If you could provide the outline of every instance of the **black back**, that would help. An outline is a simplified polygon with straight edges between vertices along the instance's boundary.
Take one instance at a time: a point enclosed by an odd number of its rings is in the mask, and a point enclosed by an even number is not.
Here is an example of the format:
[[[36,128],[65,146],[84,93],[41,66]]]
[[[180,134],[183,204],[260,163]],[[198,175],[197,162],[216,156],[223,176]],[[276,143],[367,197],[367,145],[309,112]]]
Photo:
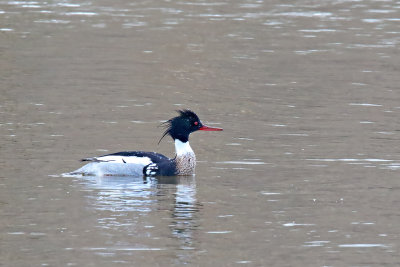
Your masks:
[[[121,151],[123,152],[119,152],[105,155],[102,156],[114,156],[133,157],[148,157],[154,163],[159,163],[164,161],[168,161],[171,160],[167,157],[161,154],[155,152],[135,151]]]

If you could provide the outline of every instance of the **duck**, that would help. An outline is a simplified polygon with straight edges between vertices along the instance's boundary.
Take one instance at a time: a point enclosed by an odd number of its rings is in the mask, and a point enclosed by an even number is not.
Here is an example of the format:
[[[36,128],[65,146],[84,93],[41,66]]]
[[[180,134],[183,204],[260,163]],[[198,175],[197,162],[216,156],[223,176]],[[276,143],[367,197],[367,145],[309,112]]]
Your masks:
[[[72,172],[73,175],[118,176],[182,176],[195,174],[196,160],[196,156],[189,143],[189,135],[194,132],[199,131],[222,131],[222,128],[212,127],[203,124],[197,115],[192,111],[188,109],[177,110],[178,115],[168,120],[161,125],[166,128],[158,143],[165,137],[169,136],[173,139],[175,147],[175,157],[171,158],[155,152],[137,151],[125,151],[94,157],[85,158],[80,161],[89,162],[80,168]]]

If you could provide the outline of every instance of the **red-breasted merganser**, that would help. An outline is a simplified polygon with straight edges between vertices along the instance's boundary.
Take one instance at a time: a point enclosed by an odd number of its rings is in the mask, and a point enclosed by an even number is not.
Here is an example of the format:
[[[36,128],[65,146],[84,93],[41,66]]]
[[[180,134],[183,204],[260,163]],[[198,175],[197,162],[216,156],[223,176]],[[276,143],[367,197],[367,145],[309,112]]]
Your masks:
[[[176,156],[172,159],[158,153],[153,152],[135,151],[126,151],[95,157],[82,159],[82,161],[92,161],[70,174],[93,175],[111,175],[152,176],[193,175],[195,170],[196,162],[195,154],[189,144],[189,137],[190,133],[200,130],[205,131],[222,131],[222,128],[211,127],[204,125],[192,110],[178,110],[179,115],[163,123],[166,129],[160,141],[167,135],[171,136],[175,143]]]

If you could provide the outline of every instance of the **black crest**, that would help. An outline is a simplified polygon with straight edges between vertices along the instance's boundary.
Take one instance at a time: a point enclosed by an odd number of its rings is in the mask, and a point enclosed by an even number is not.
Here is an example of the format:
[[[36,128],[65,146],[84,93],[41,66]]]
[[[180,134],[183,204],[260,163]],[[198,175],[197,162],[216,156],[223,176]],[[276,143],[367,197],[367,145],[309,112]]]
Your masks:
[[[165,132],[159,141],[160,142],[166,135],[170,135],[174,140],[178,139],[183,142],[187,142],[190,134],[191,133],[198,130],[203,126],[200,120],[196,114],[192,111],[188,109],[178,110],[179,115],[163,123],[162,126],[166,128]]]

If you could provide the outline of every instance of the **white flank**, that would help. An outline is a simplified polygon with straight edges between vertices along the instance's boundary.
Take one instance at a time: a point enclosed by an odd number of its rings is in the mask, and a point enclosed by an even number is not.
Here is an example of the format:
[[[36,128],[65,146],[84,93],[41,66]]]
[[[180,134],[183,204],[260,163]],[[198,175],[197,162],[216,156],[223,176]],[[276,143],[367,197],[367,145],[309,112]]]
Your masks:
[[[181,156],[189,154],[194,154],[194,153],[188,141],[186,142],[185,143],[177,139],[175,139],[175,148],[177,156]]]
[[[82,167],[68,174],[64,174],[64,176],[87,175],[104,176],[102,175],[130,176],[141,177],[143,174],[143,170],[144,164],[132,164],[134,163],[129,164],[112,162],[90,162]]]
[[[109,156],[98,157],[95,159],[102,162],[119,163],[131,163],[145,165],[152,163],[151,159],[148,157],[125,156],[126,157],[121,156],[117,156],[113,155],[112,157],[111,155]]]

